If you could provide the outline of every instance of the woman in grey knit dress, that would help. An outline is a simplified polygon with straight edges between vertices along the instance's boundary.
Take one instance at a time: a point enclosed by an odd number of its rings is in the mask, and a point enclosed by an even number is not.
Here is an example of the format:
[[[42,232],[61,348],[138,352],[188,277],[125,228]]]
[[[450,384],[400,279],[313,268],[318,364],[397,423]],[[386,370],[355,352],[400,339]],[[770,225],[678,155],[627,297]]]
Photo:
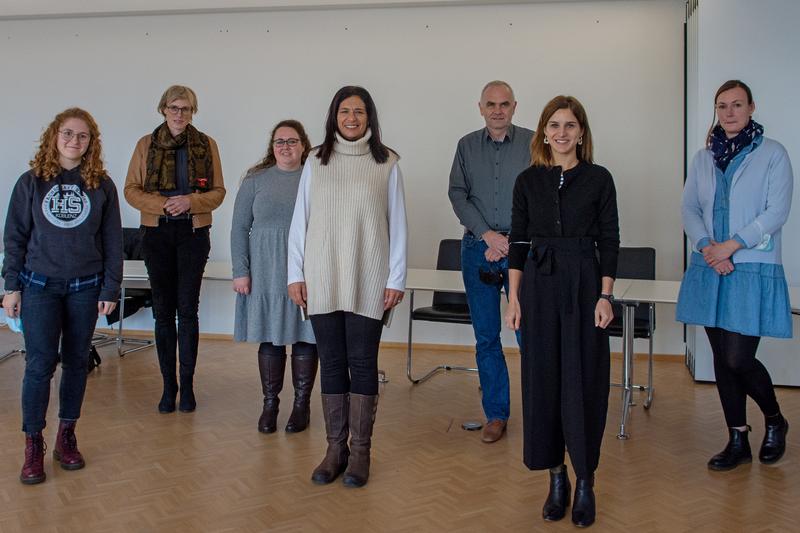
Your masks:
[[[311,148],[309,140],[301,123],[294,120],[283,120],[273,128],[265,158],[248,171],[239,188],[235,202],[230,240],[233,272],[233,288],[237,295],[234,334],[235,342],[259,342],[258,360],[264,400],[262,413],[258,422],[258,430],[266,434],[276,431],[279,397],[283,384],[286,360],[286,345],[292,345],[292,379],[295,391],[293,410],[285,428],[286,432],[301,432],[308,426],[310,413],[309,401],[318,366],[316,346],[310,322],[302,320],[301,311],[287,296],[287,240],[302,167]]]

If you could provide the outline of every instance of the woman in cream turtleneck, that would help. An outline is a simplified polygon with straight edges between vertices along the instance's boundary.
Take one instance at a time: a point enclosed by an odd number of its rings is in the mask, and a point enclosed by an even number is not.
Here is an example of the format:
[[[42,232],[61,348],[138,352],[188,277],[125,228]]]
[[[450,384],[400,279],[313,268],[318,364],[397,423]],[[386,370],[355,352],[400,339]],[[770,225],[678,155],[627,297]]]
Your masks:
[[[343,483],[351,488],[366,485],[369,474],[371,438],[378,398],[377,358],[384,314],[401,302],[405,288],[407,231],[402,177],[397,161],[399,156],[382,143],[376,108],[370,95],[363,87],[347,86],[338,91],[331,102],[325,128],[325,140],[307,160],[302,173],[289,235],[288,294],[310,317],[317,343],[320,365],[322,406],[328,443],[327,454],[311,476],[314,483],[329,484],[344,471]]]

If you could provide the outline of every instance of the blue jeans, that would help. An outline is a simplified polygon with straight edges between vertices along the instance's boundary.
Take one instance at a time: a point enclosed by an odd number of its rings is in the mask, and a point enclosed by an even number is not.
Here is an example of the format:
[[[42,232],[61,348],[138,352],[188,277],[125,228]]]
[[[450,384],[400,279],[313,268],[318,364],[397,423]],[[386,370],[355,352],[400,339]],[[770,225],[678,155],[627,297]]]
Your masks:
[[[462,239],[461,256],[462,273],[476,341],[476,359],[482,392],[482,405],[487,420],[508,420],[510,407],[508,371],[500,338],[501,325],[500,300],[500,286],[484,284],[479,277],[479,269],[503,271],[503,287],[508,291],[508,258],[492,263],[486,261],[485,252],[488,247],[485,242],[466,233]],[[519,333],[517,337],[519,343]]]
[[[59,418],[63,420],[75,420],[79,419],[86,386],[88,359],[93,334],[98,315],[98,300],[101,286],[80,287],[78,291],[69,287],[68,280],[49,278],[44,286],[33,283],[24,287],[22,292],[21,313],[26,351],[26,363],[22,389],[22,409],[23,421],[22,430],[27,433],[40,432],[45,426],[50,394],[50,385],[59,357],[59,343],[62,370],[59,394],[60,399]]]

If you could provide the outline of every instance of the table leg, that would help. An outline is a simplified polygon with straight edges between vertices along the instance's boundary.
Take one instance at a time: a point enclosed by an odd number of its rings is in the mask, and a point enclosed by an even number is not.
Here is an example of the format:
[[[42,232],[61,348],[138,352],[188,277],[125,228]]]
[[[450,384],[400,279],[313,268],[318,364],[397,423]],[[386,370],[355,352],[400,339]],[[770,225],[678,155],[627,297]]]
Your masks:
[[[625,303],[623,306],[623,350],[622,383],[621,415],[619,432],[617,438],[621,440],[625,440],[629,438],[629,434],[625,431],[631,402],[633,386],[631,373],[632,367],[634,332],[634,317],[636,304],[631,304]]]
[[[120,357],[124,355],[122,348],[122,334],[123,320],[125,305],[125,287],[124,282],[121,286],[120,302],[119,307],[119,313],[118,332],[116,341],[116,345],[118,353]]]

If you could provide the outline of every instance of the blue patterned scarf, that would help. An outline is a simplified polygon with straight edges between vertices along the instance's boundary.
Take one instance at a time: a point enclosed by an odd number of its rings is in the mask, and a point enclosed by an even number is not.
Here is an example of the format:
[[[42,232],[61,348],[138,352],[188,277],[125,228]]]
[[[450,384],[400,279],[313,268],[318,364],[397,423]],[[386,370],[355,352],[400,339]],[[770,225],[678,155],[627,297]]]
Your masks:
[[[718,124],[713,128],[710,141],[710,146],[716,166],[724,172],[732,159],[746,147],[750,145],[756,138],[763,135],[764,130],[763,126],[751,119],[747,124],[734,138],[727,138],[726,134],[722,127]]]

